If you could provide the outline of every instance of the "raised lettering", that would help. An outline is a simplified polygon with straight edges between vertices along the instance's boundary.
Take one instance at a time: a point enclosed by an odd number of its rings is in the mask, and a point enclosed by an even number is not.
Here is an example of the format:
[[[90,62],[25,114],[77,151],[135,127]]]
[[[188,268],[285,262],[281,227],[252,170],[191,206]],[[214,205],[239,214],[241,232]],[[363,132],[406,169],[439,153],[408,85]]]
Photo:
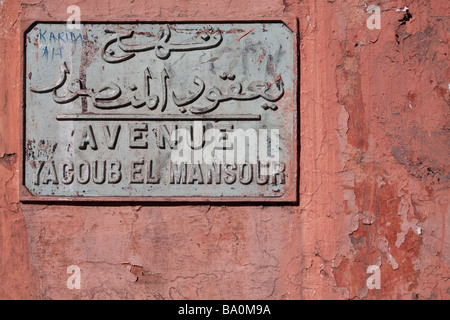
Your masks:
[[[108,183],[113,184],[117,183],[121,181],[121,163],[117,160],[108,160]]]
[[[169,134],[169,131],[165,125],[161,125],[158,127],[157,136],[157,144],[160,149],[165,149],[166,147],[166,141],[171,149],[174,149],[176,147],[177,143],[177,126],[171,126],[171,130]]]
[[[142,123],[140,124],[129,124],[129,144],[130,148],[147,148],[148,144],[148,143],[145,139],[147,136],[148,127],[146,123]]]
[[[131,179],[130,183],[142,184],[144,181],[144,176],[142,175],[142,171],[144,164],[144,160],[139,160],[141,161],[132,161],[131,164]]]
[[[191,184],[193,184],[196,180],[198,183],[199,184],[203,184],[204,182],[202,172],[200,165],[201,164],[192,164],[191,166],[190,164],[190,169],[188,177],[188,183]]]
[[[253,172],[252,165],[250,164],[240,164],[239,167],[239,180],[242,184],[247,185],[251,183],[253,178]]]
[[[105,160],[101,161],[99,160],[97,160],[93,162],[92,171],[92,179],[94,183],[100,184],[104,183],[106,179],[105,170],[106,162]],[[100,162],[100,166],[99,164]]]
[[[186,184],[186,169],[187,165],[185,163],[181,163],[178,165],[174,163],[170,162],[169,167],[170,167],[169,172],[170,170],[170,183],[173,184]]]
[[[267,184],[269,180],[269,173],[268,175],[270,163],[266,162],[264,164],[260,161],[258,161],[257,165],[255,171],[256,169],[255,179],[257,184],[262,185]]]
[[[285,165],[281,163],[277,164],[275,164],[274,172],[272,175],[272,185],[283,184],[285,184],[285,172],[284,174],[285,169]],[[279,177],[279,179],[276,178]]]
[[[73,171],[74,171],[74,163],[68,160],[65,160],[59,164],[60,178],[61,182],[64,184],[69,184],[73,183],[74,179],[74,175]]]
[[[35,172],[34,177],[34,181],[33,181],[35,185],[39,185],[40,183],[40,175],[42,171],[43,167],[45,163],[45,161],[39,161],[37,166],[34,172]],[[35,161],[34,164],[36,163]]]
[[[222,168],[221,164],[217,163],[213,163],[213,164],[210,165],[209,163],[207,166],[207,184],[212,184],[213,179],[213,175],[215,179],[214,180],[216,184],[221,184],[221,174]]]
[[[78,162],[76,166],[76,170],[77,174],[76,173],[77,181],[81,184],[85,184],[89,182],[90,178],[90,166],[88,162],[83,160],[79,162]]]
[[[235,183],[236,179],[236,174],[235,169],[236,171],[236,165],[234,164],[225,164],[224,167],[224,171],[225,175],[224,180],[227,184],[231,184]]]
[[[43,184],[47,184],[50,182],[53,184],[58,184],[58,180],[56,170],[54,161],[51,161],[46,163],[46,170],[43,170],[43,174],[42,181]]]
[[[153,160],[149,160],[146,164],[146,183],[151,184],[159,184],[160,180],[160,179],[159,175],[154,176],[153,173]]]
[[[82,139],[79,146],[79,149],[84,150],[86,150],[88,145],[90,146],[92,150],[96,150],[98,149],[96,141],[93,130],[91,125],[89,125],[84,127],[82,132],[81,139]]]
[[[121,127],[120,125],[115,126],[112,133],[111,134],[110,129],[108,125],[104,125],[103,128],[104,134],[106,138],[107,146],[109,149],[114,150],[116,147]]]

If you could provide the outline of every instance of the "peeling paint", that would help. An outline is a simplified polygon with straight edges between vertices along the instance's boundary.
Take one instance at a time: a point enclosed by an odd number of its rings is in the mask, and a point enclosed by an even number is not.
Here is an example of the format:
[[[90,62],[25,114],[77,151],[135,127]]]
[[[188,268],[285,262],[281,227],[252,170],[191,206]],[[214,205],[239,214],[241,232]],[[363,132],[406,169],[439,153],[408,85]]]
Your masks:
[[[234,1],[197,1],[195,6],[188,2],[168,1],[147,6],[144,0],[129,2],[110,0],[106,13],[96,1],[79,1],[83,21],[142,20],[196,19],[200,16],[217,19],[293,16],[299,18],[300,37],[300,177],[298,206],[202,205],[182,205],[134,206],[124,203],[119,206],[91,204],[87,206],[21,204],[18,199],[21,146],[20,137],[22,84],[20,47],[24,30],[34,20],[66,21],[68,2],[33,2],[4,0],[0,4],[0,63],[4,71],[0,76],[0,250],[0,297],[4,299],[379,299],[449,299],[450,254],[449,139],[448,107],[449,103],[447,1],[409,2],[407,7],[389,0],[380,1],[381,30],[366,29],[367,11],[359,1]],[[66,268],[74,264],[80,266],[83,279],[80,290],[68,290]],[[367,269],[370,265],[380,266],[381,289],[367,289]],[[28,151],[51,152],[53,143],[35,141]],[[265,56],[257,64],[266,64],[269,72],[275,59]],[[236,38],[247,30],[238,30]]]

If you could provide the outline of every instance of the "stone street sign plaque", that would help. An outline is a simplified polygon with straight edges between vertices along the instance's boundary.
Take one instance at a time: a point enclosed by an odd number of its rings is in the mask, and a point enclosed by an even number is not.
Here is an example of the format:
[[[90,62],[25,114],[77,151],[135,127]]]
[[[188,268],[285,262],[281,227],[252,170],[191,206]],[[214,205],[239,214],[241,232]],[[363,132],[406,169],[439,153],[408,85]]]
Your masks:
[[[254,22],[225,22],[110,23],[82,23],[79,29],[68,29],[64,23],[36,23],[25,33],[23,167],[23,185],[21,195],[23,201],[275,201],[293,202],[297,200],[297,46],[295,28],[280,21]]]

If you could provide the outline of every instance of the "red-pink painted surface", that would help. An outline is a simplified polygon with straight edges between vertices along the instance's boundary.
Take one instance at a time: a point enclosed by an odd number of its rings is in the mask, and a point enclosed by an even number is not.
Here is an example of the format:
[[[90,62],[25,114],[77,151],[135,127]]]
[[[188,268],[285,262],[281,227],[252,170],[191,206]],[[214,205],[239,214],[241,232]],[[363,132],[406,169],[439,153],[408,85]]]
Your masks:
[[[449,145],[449,88],[448,1],[378,1],[381,11],[381,29],[367,29],[366,22],[371,15],[362,1],[267,0],[125,1],[19,1],[5,0],[0,3],[0,270],[0,298],[7,299],[267,299],[448,299],[450,295],[448,280],[450,256]],[[34,21],[65,21],[69,16],[65,9],[72,4],[79,5],[84,21],[116,21],[188,19],[226,20],[238,16],[243,19],[283,16],[298,18],[300,35],[300,177],[298,206],[215,206],[203,205],[181,206],[79,206],[22,204],[18,201],[22,87],[22,32]],[[367,269],[370,265],[381,265],[381,289],[367,289]],[[81,289],[69,290],[66,284],[70,264],[81,267]],[[405,5],[412,17],[405,19]]]

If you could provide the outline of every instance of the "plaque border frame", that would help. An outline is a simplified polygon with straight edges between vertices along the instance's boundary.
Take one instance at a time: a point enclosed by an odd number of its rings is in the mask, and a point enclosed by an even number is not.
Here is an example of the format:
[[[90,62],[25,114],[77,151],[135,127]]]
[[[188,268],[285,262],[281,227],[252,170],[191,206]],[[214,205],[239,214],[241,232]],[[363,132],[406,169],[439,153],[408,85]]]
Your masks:
[[[146,20],[126,21],[108,21],[84,20],[78,23],[83,24],[140,24],[184,23],[188,24],[205,23],[283,23],[293,33],[294,49],[294,78],[294,107],[292,111],[293,133],[292,149],[294,150],[294,156],[289,169],[286,173],[291,184],[286,184],[284,195],[279,197],[251,197],[243,196],[237,197],[225,196],[219,197],[203,196],[182,196],[178,197],[168,196],[161,197],[139,196],[50,196],[33,195],[25,185],[25,161],[26,103],[26,51],[27,33],[38,24],[66,24],[66,21],[37,20],[29,23],[22,33],[22,65],[20,69],[22,83],[18,86],[22,88],[19,116],[22,121],[19,138],[20,143],[19,162],[19,201],[23,203],[38,204],[55,204],[104,205],[127,205],[150,204],[166,206],[203,204],[210,205],[252,206],[265,205],[299,205],[300,159],[300,60],[299,46],[300,44],[299,25],[298,17],[288,16],[282,17],[264,17],[252,19],[238,18],[229,19],[203,18],[196,19],[176,18],[159,19],[151,21]]]

